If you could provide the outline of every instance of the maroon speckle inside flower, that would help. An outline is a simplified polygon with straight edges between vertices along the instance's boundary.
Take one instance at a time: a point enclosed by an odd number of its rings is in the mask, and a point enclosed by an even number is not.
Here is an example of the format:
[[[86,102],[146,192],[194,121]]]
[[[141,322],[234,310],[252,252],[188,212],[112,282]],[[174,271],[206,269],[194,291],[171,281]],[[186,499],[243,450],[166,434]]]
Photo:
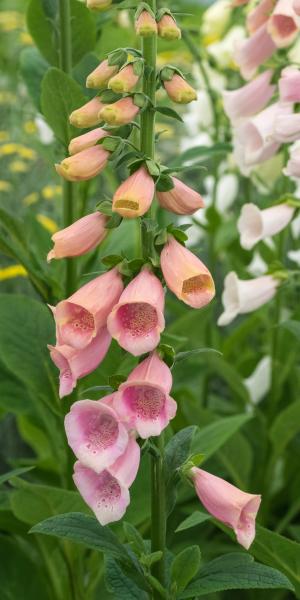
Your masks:
[[[145,302],[138,302],[121,306],[118,311],[118,319],[123,329],[134,337],[144,336],[148,334],[157,326],[158,322],[157,312],[153,306]]]
[[[121,488],[116,478],[113,477],[109,472],[104,470],[100,475],[97,487],[97,497],[96,504],[99,509],[108,508],[117,503],[121,496]]]
[[[105,449],[114,444],[118,436],[118,424],[116,420],[112,415],[104,413],[98,415],[95,411],[89,415],[87,424],[86,425],[87,448],[95,454],[100,450]]]
[[[124,398],[131,410],[135,413],[138,418],[145,420],[154,420],[158,418],[165,404],[165,394],[160,389],[153,386],[145,385],[133,385],[124,390]]]
[[[287,16],[283,15],[274,15],[273,18],[273,22],[278,32],[283,37],[287,37],[293,33],[297,30],[297,28],[294,21],[292,17]]]

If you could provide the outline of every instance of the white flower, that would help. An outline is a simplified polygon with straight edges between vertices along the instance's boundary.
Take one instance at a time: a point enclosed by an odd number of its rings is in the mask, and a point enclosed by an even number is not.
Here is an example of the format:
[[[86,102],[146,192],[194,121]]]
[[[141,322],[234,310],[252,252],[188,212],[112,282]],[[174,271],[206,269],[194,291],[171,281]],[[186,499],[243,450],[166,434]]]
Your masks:
[[[243,314],[251,312],[257,309],[273,298],[280,281],[270,275],[266,275],[255,279],[245,281],[239,280],[235,272],[231,272],[225,277],[224,284],[224,290],[222,295],[222,299],[224,310],[218,320],[218,325],[223,326],[227,325],[233,321],[238,314]]]

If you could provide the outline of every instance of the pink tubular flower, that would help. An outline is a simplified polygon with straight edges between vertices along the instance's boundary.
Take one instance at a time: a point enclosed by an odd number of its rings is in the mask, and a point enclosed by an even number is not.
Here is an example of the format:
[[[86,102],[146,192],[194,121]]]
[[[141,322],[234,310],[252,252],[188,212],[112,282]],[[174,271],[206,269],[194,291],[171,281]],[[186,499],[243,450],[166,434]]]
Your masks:
[[[138,469],[140,460],[140,450],[136,441],[131,438],[123,455],[120,456],[115,463],[98,474],[94,471],[84,466],[79,462],[75,462],[73,479],[82,497],[94,513],[99,522],[103,525],[120,520],[123,516],[130,501],[130,497],[128,489],[135,479]]]
[[[247,18],[247,28],[249,33],[253,33],[260,27],[267,22],[274,8],[275,2],[277,0],[260,0],[260,2],[248,13]]]
[[[248,250],[252,249],[257,243],[267,237],[275,235],[284,229],[291,220],[295,211],[295,208],[284,203],[273,206],[264,210],[260,210],[255,204],[247,203],[242,208],[239,220],[238,221],[238,228],[240,235],[240,243],[242,247]]]
[[[58,345],[66,344],[76,349],[81,349],[86,347],[98,333],[99,329],[106,325],[106,320],[108,315],[113,307],[118,301],[123,289],[123,285],[121,277],[117,269],[115,268],[94,279],[83,286],[70,297],[66,300],[59,302],[56,308],[52,308],[56,324]]]
[[[135,22],[135,30],[137,35],[143,37],[150,37],[157,34],[158,30],[156,20],[147,10],[143,10]]]
[[[193,467],[191,473],[197,495],[205,508],[217,519],[234,530],[238,543],[248,550],[255,538],[255,521],[261,501],[261,496],[244,492],[224,480],[201,469]]]
[[[60,163],[55,165],[55,168],[58,174],[68,181],[81,181],[91,179],[100,173],[105,168],[110,153],[100,145],[94,146],[81,151],[65,159]]]
[[[300,70],[294,67],[287,67],[281,71],[281,76],[278,83],[279,88],[280,100],[282,102],[291,102],[300,103]]]
[[[175,72],[173,76],[170,81],[165,80],[163,83],[166,91],[170,99],[177,103],[186,104],[191,102],[197,99],[197,94],[193,87],[189,85],[185,79]]]
[[[181,38],[181,31],[177,24],[175,20],[172,16],[168,14],[164,14],[157,24],[158,28],[158,33],[161,38],[168,40],[173,40]]]
[[[108,83],[108,88],[112,89],[116,93],[124,93],[132,91],[138,82],[140,77],[135,74],[133,64],[131,63],[122,68],[119,72],[110,79]]]
[[[122,216],[128,218],[135,218],[144,215],[150,207],[153,199],[155,189],[155,185],[153,180],[146,168],[143,165],[123,182],[116,191],[113,197],[112,207],[113,211],[117,212]]]
[[[168,288],[182,301],[194,308],[201,308],[208,304],[213,298],[215,294],[215,288],[213,279],[209,271],[199,258],[178,242],[173,236],[169,236],[168,242],[164,247],[161,254],[161,268]]]
[[[300,145],[295,145],[297,146],[292,147],[290,151],[290,157],[288,161],[287,165],[283,172],[287,176],[298,178],[300,178]]]
[[[78,109],[72,112],[69,117],[70,123],[74,126],[80,128],[86,128],[94,126],[100,123],[99,113],[104,105],[97,96],[91,100]]]
[[[260,111],[264,108],[271,98],[277,86],[269,84],[273,74],[273,70],[266,70],[249,83],[236,90],[223,92],[224,109],[227,115],[234,125],[239,119],[251,116]]]
[[[242,75],[246,79],[251,79],[258,67],[262,64],[269,58],[270,58],[276,49],[276,45],[267,31],[267,24],[265,24],[258,28],[253,35],[245,40],[238,42],[236,47],[235,60],[239,67]]]
[[[268,22],[267,28],[270,35],[275,44],[279,48],[284,48],[290,45],[298,34],[300,22],[298,16],[294,13],[292,0],[279,0],[276,4],[273,12]]]
[[[160,204],[163,208],[174,213],[182,215],[184,214],[189,215],[204,207],[204,202],[202,196],[198,193],[173,176],[172,179],[174,186],[172,189],[165,192],[157,192],[157,197]]]
[[[293,0],[293,9],[296,15],[299,16],[300,16],[300,0]]]
[[[280,144],[274,140],[273,135],[274,131],[275,121],[280,115],[289,115],[292,111],[292,104],[282,104],[278,102],[271,105],[258,114],[242,123],[235,131],[237,138],[243,148],[244,161],[247,166],[255,165],[270,157],[277,152]]]
[[[118,304],[114,306],[112,311],[108,317],[107,326],[112,337],[117,340],[120,346],[135,356],[151,351],[158,345],[160,338],[160,334],[163,330],[165,325],[163,313],[164,307],[164,291],[161,282],[148,268],[144,268],[128,285],[120,296]]]
[[[98,141],[108,135],[106,131],[101,128],[96,128],[82,135],[76,137],[72,139],[69,145],[68,149],[70,155],[74,155],[88,148],[95,146]]]
[[[83,350],[78,350],[67,345],[48,346],[51,358],[54,363],[60,371],[60,383],[59,394],[60,398],[70,394],[76,386],[77,380],[85,376],[97,368],[104,358],[110,345],[111,339],[106,327],[102,327],[90,343]]]
[[[92,10],[99,11],[104,11],[111,7],[112,1],[112,0],[87,0],[87,7]]]
[[[102,105],[99,115],[100,119],[104,121],[110,125],[119,126],[130,123],[138,114],[140,109],[134,103],[131,97],[125,97],[112,104]]]
[[[245,314],[253,311],[262,306],[274,297],[279,284],[279,280],[270,275],[261,276],[255,279],[245,281],[239,280],[235,272],[231,272],[225,277],[224,284],[224,290],[222,295],[222,299],[224,310],[218,320],[218,325],[223,326],[227,325],[233,321],[238,314]]]
[[[110,78],[114,76],[118,71],[118,65],[109,65],[107,58],[99,64],[88,76],[86,80],[86,87],[88,88],[99,89],[105,87]]]
[[[69,445],[78,459],[83,465],[92,469],[97,473],[111,466],[124,452],[128,443],[128,435],[126,427],[122,424],[116,412],[108,405],[100,401],[86,400],[82,400],[72,404],[70,412],[65,416],[65,429]]]
[[[128,422],[128,426],[134,428],[143,439],[153,436],[159,435],[168,424],[171,419],[175,417],[177,407],[176,403],[169,395],[172,384],[172,379],[171,372],[167,365],[160,359],[157,353],[153,353],[136,367],[130,374],[126,382],[122,383],[118,391],[114,396],[114,406],[120,415]]]
[[[300,113],[294,113],[287,115],[280,115],[276,118],[274,123],[273,138],[276,142],[284,143],[288,143],[293,142],[299,140],[300,136]]]
[[[107,221],[107,217],[98,212],[93,213],[85,216],[72,224],[68,227],[61,230],[53,234],[51,239],[54,243],[54,248],[47,254],[47,261],[49,262],[53,259],[57,259],[82,255],[88,252],[94,248],[104,240],[109,230],[105,228]]]

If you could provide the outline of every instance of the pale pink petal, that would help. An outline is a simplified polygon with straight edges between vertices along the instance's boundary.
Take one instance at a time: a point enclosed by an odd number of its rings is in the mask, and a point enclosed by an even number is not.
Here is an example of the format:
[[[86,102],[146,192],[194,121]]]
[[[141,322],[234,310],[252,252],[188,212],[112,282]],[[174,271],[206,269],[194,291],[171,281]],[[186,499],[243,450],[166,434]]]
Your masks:
[[[68,149],[71,156],[86,149],[92,147],[101,139],[102,139],[108,135],[106,131],[101,128],[96,128],[86,133],[76,137],[72,139],[69,145]]]
[[[267,24],[268,33],[271,35],[272,39],[278,48],[284,48],[290,45],[295,39],[299,31],[300,21],[293,8],[293,0],[277,0],[274,10]]]
[[[273,74],[273,70],[266,70],[249,83],[236,90],[223,92],[224,109],[227,115],[233,123],[242,118],[251,116],[260,111],[264,108],[271,98],[277,86],[269,84]]]
[[[127,446],[123,454],[118,458],[114,464],[109,467],[110,473],[120,481],[125,487],[130,487],[137,475],[138,470],[140,462],[140,448],[134,437],[131,435]]]
[[[157,192],[157,199],[162,207],[176,214],[192,214],[204,206],[204,202],[202,196],[198,193],[173,176],[172,179],[174,186],[171,190],[164,192]]]
[[[267,24],[265,24],[258,28],[253,35],[245,40],[238,42],[236,47],[235,60],[239,67],[242,75],[246,79],[250,79],[255,73],[258,67],[271,57],[276,49],[276,45],[267,31]]]
[[[238,221],[238,228],[240,235],[240,242],[242,247],[249,250],[253,248],[255,244],[267,237],[272,236],[283,230],[292,219],[295,209],[287,204],[279,204],[261,211],[255,204],[247,203],[242,208],[240,217]]]
[[[108,232],[106,226],[108,218],[97,211],[91,214],[85,216],[71,224],[70,226],[54,233],[51,239],[54,243],[54,248],[48,253],[47,260],[48,262],[53,259],[57,259],[82,255],[88,252],[94,248],[104,240]]]
[[[239,280],[235,272],[231,272],[225,277],[224,284],[224,290],[222,296],[224,311],[218,319],[218,325],[223,326],[228,324],[239,314],[243,314],[251,312],[257,309],[266,303],[274,297],[279,284],[279,280],[269,275],[262,276],[255,279],[245,281]]]

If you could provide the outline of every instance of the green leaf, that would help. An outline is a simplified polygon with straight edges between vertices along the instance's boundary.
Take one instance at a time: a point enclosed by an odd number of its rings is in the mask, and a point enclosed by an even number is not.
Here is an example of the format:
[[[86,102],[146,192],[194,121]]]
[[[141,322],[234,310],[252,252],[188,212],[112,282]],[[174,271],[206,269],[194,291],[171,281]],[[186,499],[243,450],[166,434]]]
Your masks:
[[[271,427],[269,434],[274,447],[274,451],[277,456],[281,455],[287,445],[300,430],[300,399],[290,405],[281,412],[278,415]]]
[[[0,475],[0,485],[10,480],[11,478],[16,477],[29,471],[33,469],[35,467],[23,467],[21,468],[17,468],[10,471],[2,475]]]
[[[227,417],[220,419],[201,429],[194,437],[192,445],[192,452],[196,453],[200,452],[204,454],[204,461],[208,459],[212,455],[246,423],[252,418],[252,415],[246,414],[242,414],[231,417]]]
[[[163,106],[157,106],[155,110],[163,115],[174,119],[178,121],[183,122],[183,120],[181,116],[173,109],[169,107]]]
[[[199,525],[211,519],[210,515],[206,513],[199,511],[195,511],[190,516],[185,519],[180,524],[176,529],[175,532],[179,532]]]
[[[49,600],[54,597],[49,589],[49,583],[40,564],[30,558],[30,552],[26,551],[26,545],[23,550],[16,540],[5,536],[1,536],[0,541],[0,569],[1,591],[1,600]]]
[[[77,109],[85,103],[86,99],[82,92],[81,87],[70,77],[56,68],[50,68],[43,79],[42,84],[41,105],[43,113],[48,123],[53,130],[58,139],[66,146],[72,137],[79,135],[79,130],[69,124],[69,116],[73,110]]]
[[[190,584],[186,590],[180,594],[179,599],[180,600],[202,596],[211,593],[227,590],[240,589],[288,589],[293,591],[293,587],[289,580],[281,573],[277,570],[255,562],[251,556],[243,553],[229,553],[229,554],[216,558],[204,566],[200,571],[198,578]]]
[[[171,573],[172,582],[176,582],[177,586],[177,591],[178,593],[182,592],[197,573],[200,567],[201,555],[199,547],[195,545],[188,547],[178,554],[174,559],[172,564]]]
[[[61,514],[47,519],[34,526],[29,533],[39,533],[65,539],[77,543],[83,544],[91,549],[99,551],[118,559],[122,561],[130,562],[130,558],[124,546],[118,540],[114,533],[108,527],[104,527],[93,517],[77,512],[71,512],[67,514]]]
[[[188,351],[180,352],[176,354],[175,359],[175,363],[181,362],[189,358],[194,355],[205,353],[215,353],[221,355],[221,354],[222,353],[215,349],[211,348],[197,348],[199,349],[195,349]]]
[[[149,595],[145,591],[141,590],[139,586],[129,577],[124,572],[120,565],[116,561],[109,557],[106,561],[106,574],[105,579],[108,590],[114,594],[114,598],[121,600],[149,600]]]
[[[138,555],[143,553],[144,551],[145,553],[145,545],[144,541],[142,537],[138,531],[131,523],[125,522],[124,521],[123,526],[125,535],[128,541],[133,549]]]
[[[26,48],[21,52],[20,59],[20,71],[27,87],[29,93],[38,111],[41,111],[41,86],[42,80],[49,67],[49,63],[44,59],[36,48]]]
[[[196,428],[194,425],[183,429],[174,435],[168,443],[165,450],[164,464],[166,477],[165,481],[166,485],[167,508],[168,514],[172,511],[176,501],[176,490],[178,483],[178,476],[177,471],[186,460],[190,453],[190,449],[192,441]]]
[[[118,227],[122,222],[123,218],[118,213],[114,213],[109,219],[106,224],[106,229],[114,229]]]
[[[124,260],[123,256],[119,255],[108,255],[101,258],[101,262],[106,266],[110,267],[114,267],[118,264]]]
[[[177,166],[179,162],[182,163],[196,159],[198,161],[199,159],[204,160],[210,158],[214,158],[215,156],[230,153],[232,150],[232,145],[227,143],[218,143],[212,146],[198,146],[190,148],[184,152],[179,155],[181,156],[168,167],[172,169],[172,165]]]
[[[280,324],[280,327],[282,327],[291,333],[296,339],[296,340],[300,342],[300,325],[299,321],[291,320],[287,320],[289,321],[285,321]]]

